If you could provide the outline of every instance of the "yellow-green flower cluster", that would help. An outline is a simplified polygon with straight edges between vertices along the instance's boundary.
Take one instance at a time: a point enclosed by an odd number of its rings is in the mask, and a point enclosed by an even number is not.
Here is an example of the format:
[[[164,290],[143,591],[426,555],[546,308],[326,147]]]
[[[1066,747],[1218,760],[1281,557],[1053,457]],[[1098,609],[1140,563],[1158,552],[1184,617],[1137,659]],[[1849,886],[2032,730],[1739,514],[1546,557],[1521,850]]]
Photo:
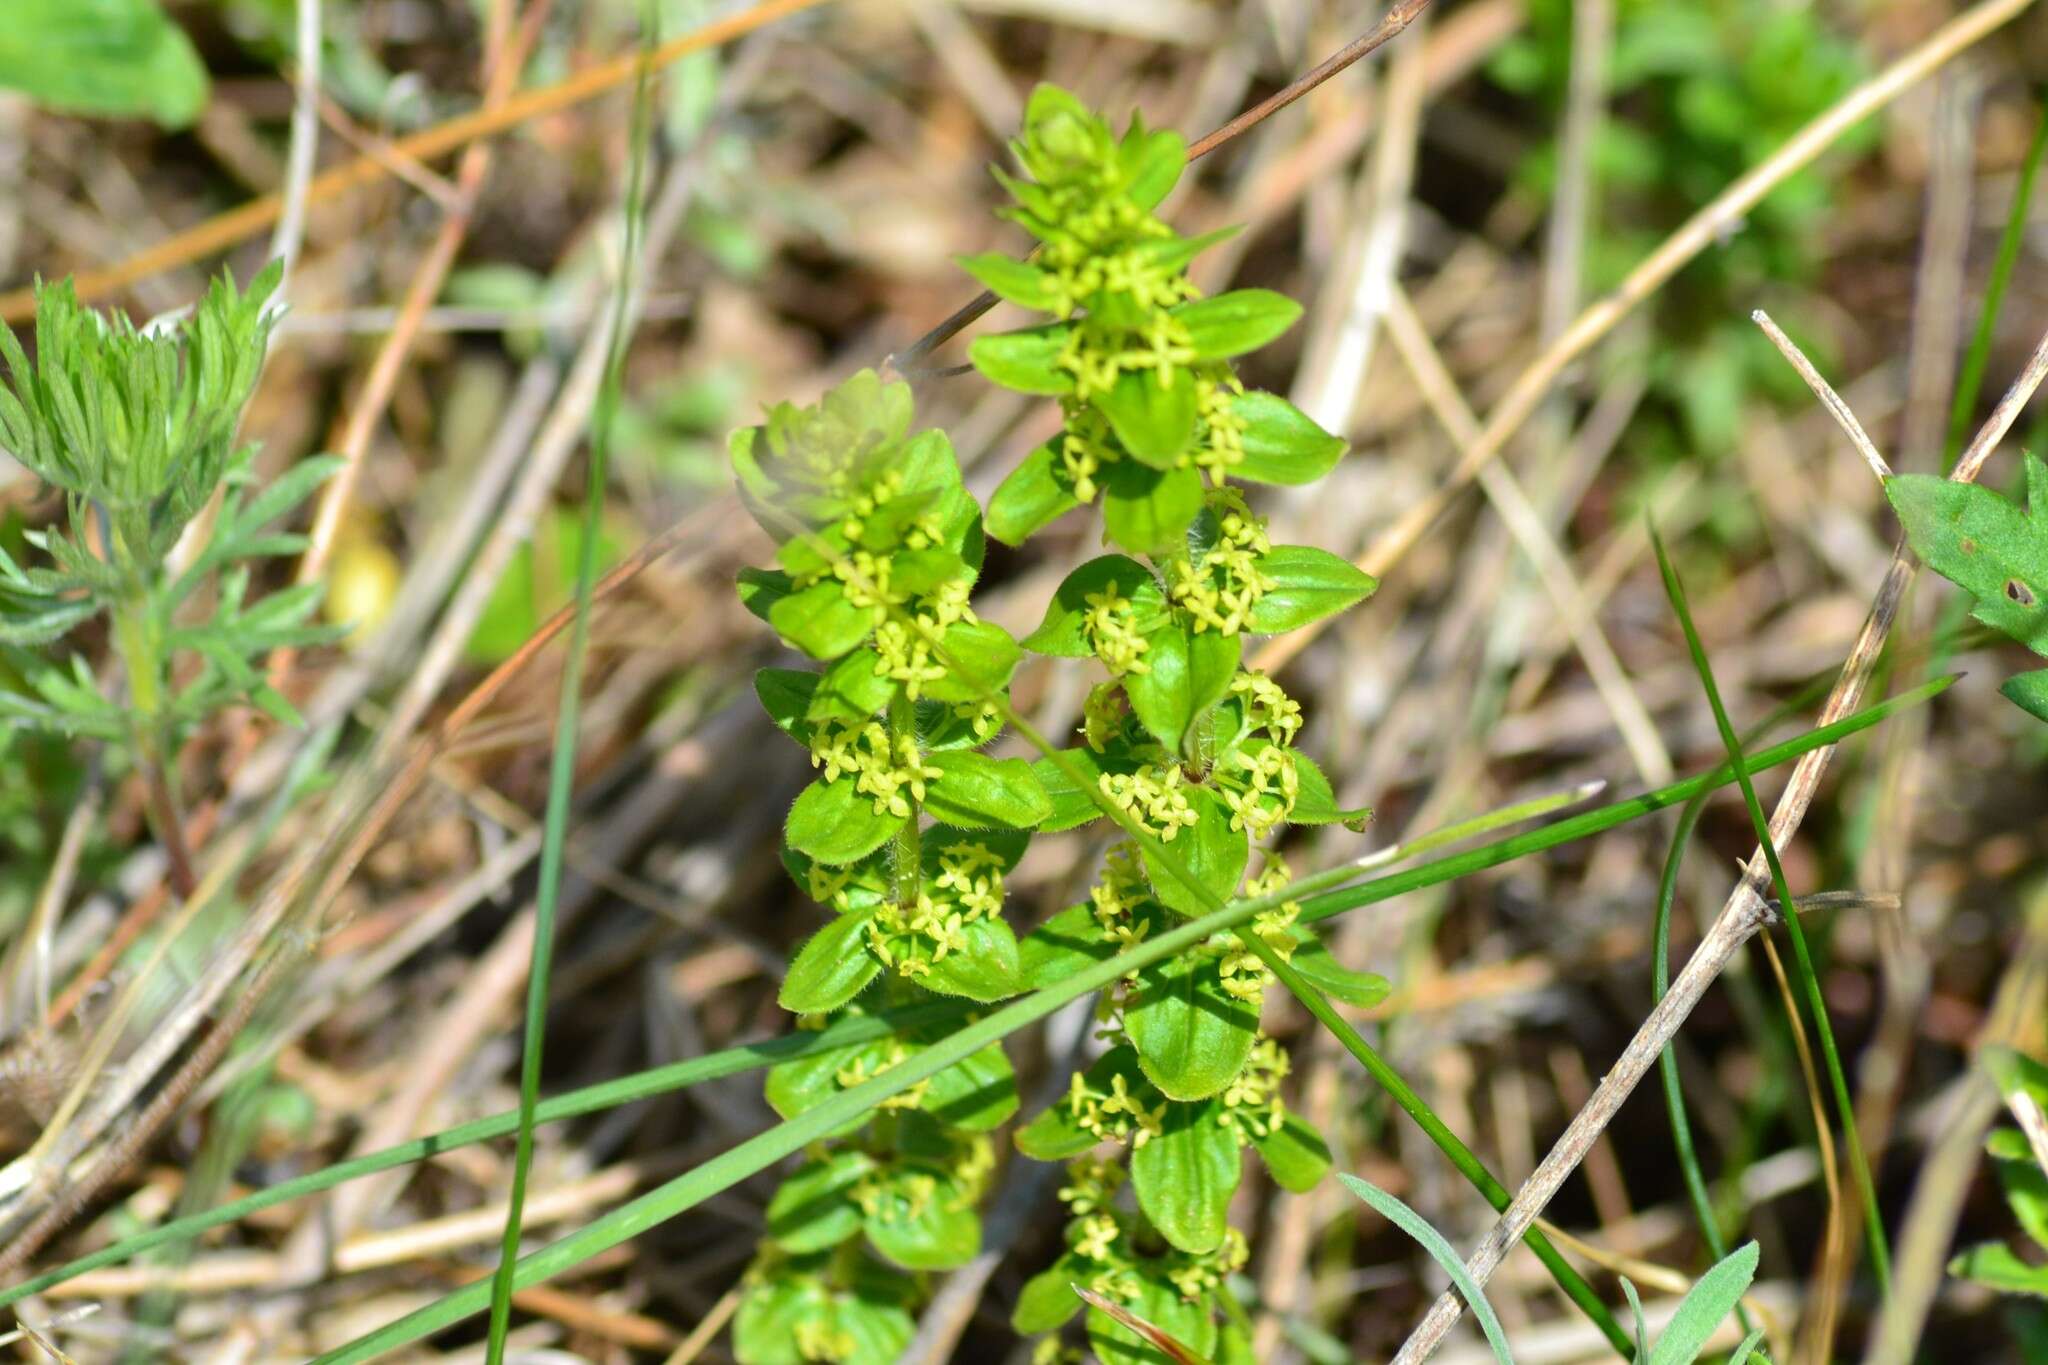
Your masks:
[[[1298,769],[1293,752],[1278,745],[1268,745],[1253,751],[1241,747],[1232,751],[1226,763],[1229,778],[1242,786],[1218,784],[1217,789],[1231,812],[1231,829],[1245,829],[1254,840],[1263,838],[1292,815],[1299,793]]]
[[[1188,614],[1196,633],[1211,629],[1232,636],[1246,629],[1254,606],[1278,584],[1260,568],[1260,558],[1271,551],[1265,520],[1252,513],[1237,490],[1222,487],[1208,496],[1219,530],[1217,541],[1198,557],[1182,556],[1173,560],[1167,590],[1169,600]]]
[[[1131,1091],[1126,1076],[1119,1072],[1110,1076],[1110,1090],[1104,1091],[1093,1088],[1082,1073],[1072,1073],[1068,1092],[1062,1101],[1077,1126],[1101,1140],[1141,1147],[1161,1132],[1166,1109],[1164,1100],[1149,1108]]]
[[[938,857],[938,875],[920,880],[914,901],[904,906],[884,899],[867,919],[865,927],[870,947],[879,961],[903,977],[916,978],[927,974],[951,953],[969,951],[966,926],[999,915],[1003,898],[1002,858],[980,843],[963,843],[943,850]]]
[[[1097,657],[1116,676],[1150,673],[1150,666],[1142,657],[1150,646],[1137,628],[1134,604],[1111,586],[1085,596],[1086,611],[1082,620],[1082,634]]]
[[[873,797],[873,811],[906,819],[912,813],[910,802],[924,800],[926,782],[940,776],[941,770],[926,763],[912,734],[894,735],[877,720],[856,723],[826,722],[815,729],[810,744],[812,765],[823,770],[824,781],[831,782],[851,773],[855,778],[857,792]]]
[[[1264,729],[1278,745],[1289,746],[1302,725],[1300,704],[1290,698],[1266,673],[1248,669],[1236,674],[1230,685],[1230,693],[1243,704],[1247,729]]]
[[[1098,779],[1098,788],[1116,807],[1132,816],[1141,827],[1164,843],[1172,842],[1181,829],[1195,826],[1200,819],[1188,800],[1180,765],[1145,764],[1130,774],[1103,773]]]
[[[1102,874],[1090,892],[1090,903],[1093,916],[1107,939],[1116,944],[1120,950],[1143,941],[1147,925],[1138,912],[1151,903],[1151,888],[1136,845],[1126,839],[1112,847],[1106,855]]]
[[[1269,1136],[1280,1128],[1286,1117],[1286,1105],[1280,1093],[1281,1083],[1292,1069],[1286,1050],[1273,1038],[1262,1036],[1255,1045],[1244,1068],[1223,1093],[1223,1109],[1218,1122],[1234,1127],[1245,1140]]]
[[[1273,908],[1257,913],[1249,926],[1219,936],[1224,946],[1219,962],[1219,979],[1224,990],[1237,998],[1254,1001],[1262,1000],[1264,989],[1276,979],[1245,939],[1246,934],[1255,935],[1263,946],[1282,961],[1290,961],[1295,947],[1293,929],[1301,910],[1299,903],[1290,899]],[[1279,856],[1269,853],[1263,871],[1247,882],[1247,895],[1254,897],[1266,895],[1287,885],[1293,876]]]

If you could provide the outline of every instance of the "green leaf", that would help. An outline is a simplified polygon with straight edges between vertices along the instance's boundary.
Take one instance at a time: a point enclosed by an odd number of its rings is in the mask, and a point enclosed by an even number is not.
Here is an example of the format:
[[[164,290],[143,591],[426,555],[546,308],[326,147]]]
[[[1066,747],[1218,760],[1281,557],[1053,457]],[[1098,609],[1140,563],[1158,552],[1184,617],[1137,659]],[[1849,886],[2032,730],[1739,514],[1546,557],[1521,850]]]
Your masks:
[[[1302,976],[1328,996],[1359,1008],[1370,1008],[1382,1002],[1392,989],[1385,978],[1373,973],[1355,971],[1344,966],[1335,958],[1325,943],[1311,933],[1307,940],[1295,949],[1289,962]]]
[[[1205,1254],[1220,1245],[1228,1226],[1229,1204],[1241,1177],[1241,1163],[1236,1130],[1223,1121],[1223,1105],[1213,1100],[1195,1104],[1168,1104],[1162,1131],[1131,1151],[1131,1179],[1140,1208],[1168,1242],[1185,1253]]]
[[[833,720],[852,723],[866,721],[887,706],[897,690],[897,682],[876,670],[880,656],[871,648],[863,647],[844,655],[817,678],[803,718],[814,724]]]
[[[972,1202],[947,1173],[909,1164],[894,1172],[872,1195],[872,1209],[862,1223],[871,1244],[886,1257],[909,1270],[946,1270],[965,1264],[980,1250],[981,1224]]]
[[[1953,1259],[1948,1268],[1951,1275],[1970,1280],[2001,1292],[2048,1297],[2048,1265],[2035,1266],[2027,1263],[2001,1241],[1974,1246]]]
[[[881,970],[881,965],[867,949],[864,916],[840,915],[812,936],[792,961],[777,998],[782,1008],[796,1014],[828,1013],[853,999]]]
[[[2030,451],[2025,456],[2030,505],[2026,511],[1987,488],[1928,475],[1905,475],[1886,480],[1885,488],[1915,550],[1931,567],[1969,592],[1976,603],[1972,616],[2040,654],[2048,654],[2048,523],[2048,467]]]
[[[1185,1298],[1160,1269],[1146,1266],[1137,1273],[1138,1294],[1121,1307],[1174,1341],[1180,1350],[1195,1352],[1196,1365],[1202,1365],[1215,1347],[1217,1329],[1206,1298],[1195,1302]],[[1086,1318],[1088,1341],[1104,1365],[1186,1365],[1186,1357],[1176,1360],[1093,1306]]]
[[[1258,1007],[1222,989],[1217,960],[1204,954],[1191,954],[1144,968],[1126,1013],[1126,1027],[1146,1076],[1169,1098],[1186,1101],[1204,1099],[1221,1091],[1240,1073],[1255,1041],[1258,1022]]]
[[[2048,670],[2038,670],[2011,676],[2000,687],[2000,694],[2038,719],[2048,722]]]
[[[967,944],[933,963],[929,972],[917,978],[919,983],[933,992],[964,997],[985,1003],[1001,1000],[1024,991],[1019,946],[1009,925],[997,916],[964,924],[960,931]]]
[[[1054,277],[1035,266],[1000,253],[985,253],[971,256],[956,256],[953,262],[999,298],[1035,311],[1053,311],[1056,300],[1053,289]]]
[[[1168,907],[1192,918],[1234,898],[1248,862],[1249,834],[1243,829],[1232,829],[1229,807],[1215,791],[1204,787],[1184,788],[1198,823],[1180,829],[1176,836],[1163,844],[1164,858],[1147,846],[1141,853],[1156,898]],[[1180,872],[1190,873],[1202,890],[1191,888],[1181,879]]]
[[[1084,627],[1089,608],[1088,597],[1112,593],[1132,603],[1132,627],[1141,634],[1149,634],[1165,623],[1165,594],[1152,570],[1124,555],[1106,555],[1085,562],[1067,575],[1055,592],[1039,627],[1022,641],[1024,647],[1040,654],[1077,658],[1091,657],[1093,652]]]
[[[1318,1185],[1331,1168],[1331,1156],[1325,1140],[1307,1121],[1290,1111],[1280,1124],[1264,1135],[1253,1134],[1253,1144],[1275,1182],[1282,1188],[1294,1193],[1304,1193]]]
[[[1346,441],[1326,431],[1287,400],[1273,393],[1251,390],[1237,395],[1233,401],[1234,414],[1247,423],[1242,437],[1244,458],[1228,472],[1241,480],[1280,485],[1305,485],[1319,480],[1334,468],[1345,452]]]
[[[47,107],[70,113],[119,117],[147,116],[166,128],[188,127],[202,111],[208,98],[207,70],[183,30],[166,17],[154,0],[10,0],[5,22],[0,24],[0,86],[20,90]]]
[[[855,1351],[845,1359],[844,1365],[894,1365],[915,1337],[915,1321],[902,1299],[901,1289],[894,1285],[878,1282],[875,1275],[862,1275],[853,1293],[836,1295],[831,1324],[852,1339]]]
[[[861,1151],[843,1151],[827,1159],[808,1162],[780,1186],[767,1207],[768,1233],[785,1250],[799,1254],[825,1250],[860,1232],[863,1215],[850,1196],[854,1187],[875,1167],[873,1159]]]
[[[979,703],[982,698],[1006,687],[1023,657],[1022,647],[1000,626],[988,621],[961,621],[947,627],[941,637],[944,658],[950,665],[946,677],[926,682],[923,695],[936,702]]]
[[[806,715],[819,684],[818,675],[806,671],[777,668],[764,668],[756,672],[754,684],[757,699],[778,728],[800,743],[808,745],[813,728]]]
[[[737,591],[743,606],[764,622],[771,621],[771,612],[776,604],[794,592],[794,583],[788,574],[781,571],[747,566],[740,569],[737,576]]]
[[[1027,986],[1032,989],[1044,988],[1077,970],[1114,956],[1117,946],[1103,938],[1091,905],[1084,903],[1067,907],[1036,928],[1020,942],[1021,969]]]
[[[1157,369],[1123,370],[1109,390],[1093,397],[1092,405],[1105,416],[1129,455],[1142,463],[1160,470],[1174,470],[1193,439],[1197,416],[1197,404],[1193,376],[1183,369],[1170,387],[1162,385]]]
[[[1301,316],[1302,306],[1289,296],[1265,289],[1242,289],[1176,306],[1171,314],[1187,327],[1197,360],[1227,359],[1260,348],[1284,333]]]
[[[990,1045],[933,1077],[918,1107],[951,1127],[971,1132],[987,1132],[1007,1121],[1018,1109],[1019,1100],[1014,1071],[1000,1043]]]
[[[1076,1156],[1093,1149],[1102,1139],[1075,1122],[1067,1096],[1062,1095],[1014,1134],[1015,1145],[1022,1154],[1038,1161],[1060,1161]],[[1140,1069],[1136,1056],[1129,1046],[1117,1046],[1096,1059],[1083,1074],[1084,1084],[1094,1092],[1111,1093],[1117,1077],[1121,1076],[1128,1091],[1149,1108],[1159,1097]]]
[[[879,848],[904,824],[904,818],[875,810],[873,798],[857,791],[854,778],[844,777],[830,783],[818,779],[807,786],[792,805],[785,833],[790,847],[826,865],[841,865],[854,862]]]
[[[2001,1045],[1985,1046],[1978,1059],[1992,1077],[2002,1095],[2008,1099],[2021,1092],[2027,1093],[2040,1105],[2048,1108],[2048,1066],[2011,1047]]]
[[[1080,505],[1062,472],[1054,443],[1049,442],[1034,449],[997,487],[988,501],[985,524],[988,534],[1007,545],[1017,546],[1046,525]]]
[[[1000,334],[984,335],[970,345],[969,358],[984,377],[1001,386],[1027,394],[1053,396],[1066,394],[1073,390],[1073,376],[1057,363],[1070,329],[1069,324],[1057,323]]]
[[[833,1301],[821,1281],[809,1275],[766,1278],[746,1290],[734,1320],[733,1339],[735,1352],[750,1365],[808,1365],[797,1344],[800,1326],[811,1321],[832,1322]]]
[[[1161,472],[1132,460],[1121,460],[1106,465],[1102,475],[1104,525],[1111,541],[1139,555],[1164,553],[1178,546],[1203,506],[1202,476],[1192,467]]]
[[[1321,825],[1340,822],[1350,825],[1372,818],[1372,807],[1349,809],[1340,808],[1329,780],[1318,765],[1301,752],[1293,751],[1297,788],[1295,805],[1288,818],[1290,825]]]
[[[1725,1256],[1693,1285],[1650,1353],[1648,1365],[1692,1365],[1722,1322],[1733,1312],[1754,1278],[1760,1255],[1758,1244],[1752,1241]]]
[[[1187,158],[1185,139],[1173,130],[1147,131],[1135,123],[1120,147],[1120,159],[1127,178],[1127,193],[1135,204],[1146,210],[1157,208],[1183,173]]]
[[[2037,1245],[2048,1251],[2048,1175],[2029,1150],[2021,1160],[2002,1159],[1994,1163],[2003,1190],[2021,1228]]]
[[[1345,610],[1373,594],[1378,581],[1343,558],[1311,546],[1280,545],[1259,560],[1259,569],[1277,582],[1275,587],[1261,596],[1251,609],[1248,626],[1256,633],[1275,634],[1293,630]]]
[[[1358,1197],[1399,1227],[1426,1250],[1451,1279],[1479,1322],[1499,1365],[1513,1365],[1507,1339],[1496,1314],[1479,1286],[1468,1273],[1461,1258],[1444,1237],[1417,1213],[1395,1197],[1359,1178],[1346,1173],[1339,1173],[1339,1180]]]
[[[1042,833],[1055,833],[1079,827],[1101,817],[1102,812],[1096,802],[1096,781],[1104,770],[1099,755],[1086,747],[1059,751],[1066,765],[1079,769],[1087,784],[1077,786],[1060,765],[1047,758],[1036,759],[1031,765],[1049,799],[1052,812],[1035,828]]]
[[[1011,1317],[1012,1329],[1021,1335],[1034,1335],[1056,1330],[1074,1317],[1083,1306],[1071,1287],[1090,1278],[1094,1264],[1068,1251],[1046,1269],[1031,1277],[1021,1291]]]
[[[1005,828],[1032,829],[1052,813],[1051,802],[1031,765],[1020,759],[995,759],[969,750],[927,754],[926,765],[939,769],[939,776],[927,781],[924,807],[934,818],[967,829]]]
[[[1125,677],[1125,690],[1133,709],[1148,731],[1173,754],[1182,754],[1186,738],[1203,714],[1227,693],[1241,658],[1241,636],[1225,636],[1215,631],[1196,632],[1186,620],[1168,619],[1147,635],[1146,671]]]
[[[876,614],[873,608],[857,607],[848,600],[842,583],[827,579],[778,599],[768,609],[768,622],[792,646],[819,660],[831,660],[859,646],[873,629]]]

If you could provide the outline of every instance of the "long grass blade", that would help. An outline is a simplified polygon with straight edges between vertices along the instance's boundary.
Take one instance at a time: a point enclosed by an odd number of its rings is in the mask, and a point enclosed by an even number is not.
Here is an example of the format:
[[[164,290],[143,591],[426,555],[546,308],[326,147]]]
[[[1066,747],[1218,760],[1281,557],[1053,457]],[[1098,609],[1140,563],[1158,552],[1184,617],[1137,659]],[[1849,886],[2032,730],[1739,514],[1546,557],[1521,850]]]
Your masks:
[[[1688,606],[1683,587],[1653,524],[1649,531],[1667,593],[1682,627],[1688,647],[1772,877],[1810,1011],[1814,1021],[1865,1218],[1873,1266],[1882,1292],[1889,1295],[1890,1269],[1888,1246],[1867,1160],[1858,1133],[1853,1104],[1794,899],[1785,876],[1766,815],[1754,787],[1740,741],[1729,718]]]
[[[1463,1295],[1480,1325],[1499,1365],[1514,1365],[1504,1330],[1482,1289],[1466,1270],[1462,1258],[1446,1239],[1415,1211],[1394,1196],[1353,1175],[1340,1172],[1339,1179],[1355,1194],[1420,1244],[1443,1269]]]
[[[607,362],[593,416],[581,537],[577,560],[574,619],[561,686],[543,834],[522,1049],[519,1111],[512,1178],[499,1262],[491,1281],[490,1319],[486,1348],[486,1365],[502,1365],[510,1318],[513,1270],[519,1248],[540,1081],[555,925],[573,793],[582,678],[586,659],[612,432],[620,401],[624,361],[630,337],[631,300],[645,217],[645,177],[651,141],[652,56],[657,28],[650,17],[644,28],[632,123],[632,155],[625,201],[625,232],[613,302]]]
[[[1351,886],[1357,869],[1343,867],[1305,877],[1269,895],[1245,899],[1167,931],[1055,984],[1004,1005],[894,1068],[849,1090],[600,1216],[578,1231],[521,1258],[514,1272],[515,1289],[543,1282],[705,1201],[980,1049],[1131,973],[1292,899],[1301,902],[1304,920],[1323,919],[1583,838],[1685,801],[1699,792],[1733,780],[1726,764],[1704,774],[1486,846]],[[485,1310],[490,1289],[480,1282],[455,1291],[318,1358],[321,1365],[349,1365],[418,1340]],[[1763,751],[1750,759],[1752,769],[1766,768],[1835,742],[1942,692],[1955,680],[1945,677]]]

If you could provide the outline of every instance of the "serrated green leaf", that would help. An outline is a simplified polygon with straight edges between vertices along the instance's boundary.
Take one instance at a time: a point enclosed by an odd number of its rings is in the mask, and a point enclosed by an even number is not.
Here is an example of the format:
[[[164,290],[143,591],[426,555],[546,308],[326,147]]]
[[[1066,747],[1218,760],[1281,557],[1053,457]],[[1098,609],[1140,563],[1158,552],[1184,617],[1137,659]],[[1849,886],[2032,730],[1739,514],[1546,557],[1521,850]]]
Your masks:
[[[1073,375],[1057,363],[1070,329],[1069,324],[1057,323],[977,338],[969,347],[970,360],[984,377],[1001,386],[1026,394],[1054,396],[1070,393],[1073,388]]]
[[[1975,618],[2041,654],[2048,654],[2048,529],[2044,485],[2048,485],[2048,467],[2029,451],[2026,457],[2030,506],[2026,512],[1988,488],[1927,475],[1905,475],[1886,480],[1885,489],[1904,526],[1913,548],[1931,567],[1972,594]]]
[[[1211,360],[1228,359],[1262,347],[1289,329],[1302,313],[1302,305],[1285,295],[1267,289],[1241,289],[1180,305],[1172,310],[1173,316],[1187,328],[1196,359]]]
[[[863,1216],[851,1197],[853,1188],[874,1169],[873,1159],[861,1151],[842,1151],[828,1158],[808,1162],[779,1187],[767,1207],[768,1234],[785,1250],[800,1254],[825,1250],[859,1233]]]
[[[1039,627],[1022,641],[1024,647],[1040,654],[1078,658],[1090,657],[1094,652],[1084,627],[1090,608],[1088,597],[1113,594],[1132,603],[1131,627],[1143,636],[1159,629],[1166,619],[1165,593],[1151,569],[1124,555],[1105,555],[1085,562],[1067,575],[1055,592]]]
[[[1373,594],[1378,581],[1343,558],[1312,546],[1280,545],[1259,560],[1259,570],[1277,582],[1251,607],[1249,629],[1262,634],[1275,634],[1292,630],[1345,610]]]
[[[1346,441],[1326,431],[1287,400],[1273,393],[1249,390],[1233,398],[1233,413],[1247,424],[1242,436],[1244,459],[1228,470],[1233,477],[1252,482],[1297,486],[1315,482],[1331,471],[1345,453]]]
[[[811,936],[792,961],[778,995],[778,1003],[787,1011],[800,1014],[827,1013],[851,1001],[882,969],[867,947],[864,916],[841,915]]]
[[[1175,469],[1193,440],[1198,412],[1193,376],[1183,369],[1170,386],[1162,383],[1156,368],[1122,371],[1110,389],[1094,396],[1091,403],[1106,418],[1130,457],[1157,470]]]
[[[927,755],[926,763],[940,772],[926,783],[925,809],[937,819],[965,829],[1033,828],[1051,813],[1051,802],[1030,764],[1018,759],[996,759],[970,751],[952,751]]]
[[[1313,1188],[1327,1175],[1332,1163],[1330,1152],[1322,1136],[1303,1117],[1288,1111],[1282,1122],[1263,1135],[1253,1134],[1253,1145],[1277,1185],[1293,1193],[1304,1193]]]
[[[1161,1132],[1133,1149],[1130,1159],[1131,1181],[1141,1209],[1165,1239],[1181,1251],[1203,1255],[1220,1245],[1228,1226],[1229,1203],[1239,1183],[1242,1166],[1235,1129],[1223,1121],[1223,1105],[1213,1100],[1192,1104],[1168,1104]]]
[[[1299,751],[1293,751],[1297,785],[1295,805],[1288,818],[1289,823],[1299,825],[1321,825],[1341,822],[1348,824],[1370,818],[1374,811],[1369,807],[1347,809],[1339,807],[1330,781],[1318,765]]]
[[[1133,710],[1149,732],[1173,754],[1182,754],[1187,737],[1203,714],[1227,693],[1241,658],[1242,637],[1211,631],[1196,632],[1187,620],[1169,618],[1145,636],[1148,646],[1143,656],[1148,671],[1129,675],[1123,681]]]
[[[873,798],[857,791],[855,782],[850,776],[831,782],[817,780],[808,785],[793,803],[786,828],[786,838],[791,847],[823,864],[838,865],[854,862],[882,846],[903,824],[905,818],[875,811]]]
[[[996,488],[989,500],[986,512],[986,532],[1006,545],[1017,546],[1046,525],[1079,505],[1069,482],[1062,475],[1055,443],[1048,442],[1034,449]]]
[[[1241,1071],[1256,1039],[1258,1007],[1222,989],[1217,959],[1204,955],[1188,955],[1144,968],[1125,1013],[1126,1028],[1145,1075],[1169,1098],[1186,1101],[1205,1099],[1223,1090]]]
[[[1104,525],[1111,541],[1137,554],[1165,553],[1179,545],[1203,506],[1202,476],[1192,467],[1160,472],[1132,460],[1119,460],[1106,466],[1101,479]]]

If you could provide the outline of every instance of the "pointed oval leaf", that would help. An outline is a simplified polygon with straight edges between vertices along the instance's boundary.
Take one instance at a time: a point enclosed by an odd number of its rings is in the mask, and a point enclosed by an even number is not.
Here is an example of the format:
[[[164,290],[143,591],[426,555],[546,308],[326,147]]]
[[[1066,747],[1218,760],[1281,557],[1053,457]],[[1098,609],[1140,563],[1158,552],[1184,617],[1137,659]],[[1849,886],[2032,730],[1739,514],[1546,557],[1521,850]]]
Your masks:
[[[1345,610],[1371,595],[1378,585],[1377,580],[1343,558],[1312,546],[1278,545],[1258,562],[1261,571],[1276,581],[1276,586],[1259,598],[1250,611],[1250,627],[1255,633],[1274,634],[1292,630]]]
[[[881,965],[869,951],[865,934],[865,917],[843,914],[814,934],[793,959],[777,998],[783,1009],[799,1014],[826,1013],[851,1001],[881,970]]]
[[[1168,1104],[1162,1132],[1132,1150],[1130,1161],[1131,1180],[1141,1210],[1170,1244],[1189,1254],[1206,1254],[1220,1245],[1229,1225],[1229,1205],[1240,1180],[1242,1166],[1235,1128],[1224,1121],[1222,1104],[1212,1100],[1196,1104]]]
[[[940,772],[926,784],[925,809],[938,820],[967,829],[1033,828],[1052,813],[1051,802],[1031,765],[1019,759],[996,759],[971,751],[953,751],[926,755],[926,763]]]
[[[1034,449],[998,486],[988,501],[985,523],[988,534],[1007,545],[1017,546],[1046,525],[1080,505],[1060,471],[1058,453],[1050,441]]]
[[[1224,1089],[1240,1073],[1256,1039],[1259,1012],[1254,1005],[1222,989],[1216,958],[1192,953],[1142,970],[1137,988],[1126,1012],[1126,1027],[1145,1074],[1169,1099],[1204,1100]]]
[[[1228,471],[1234,477],[1253,482],[1297,486],[1315,482],[1332,470],[1345,453],[1346,441],[1326,431],[1287,400],[1273,393],[1251,390],[1237,395],[1233,401],[1234,414],[1248,423],[1242,437],[1245,458]]]
[[[873,798],[857,791],[854,779],[845,777],[829,783],[819,779],[809,784],[793,803],[785,832],[789,846],[823,864],[838,865],[854,862],[882,846],[905,822],[902,817],[875,811]]]

